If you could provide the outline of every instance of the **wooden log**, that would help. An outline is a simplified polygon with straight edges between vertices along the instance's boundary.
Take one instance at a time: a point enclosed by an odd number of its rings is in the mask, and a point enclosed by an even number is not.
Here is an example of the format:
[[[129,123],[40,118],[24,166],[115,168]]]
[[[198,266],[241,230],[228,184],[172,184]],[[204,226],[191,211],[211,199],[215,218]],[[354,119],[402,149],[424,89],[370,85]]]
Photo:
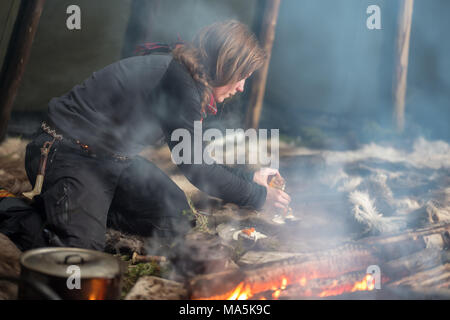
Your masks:
[[[13,105],[27,64],[29,59],[33,41],[36,33],[43,8],[45,0],[36,0],[34,1],[22,1],[10,40],[0,76],[0,142],[4,140]]]
[[[265,3],[265,11],[261,26],[260,37],[260,42],[267,55],[267,61],[261,69],[254,74],[251,85],[249,105],[246,117],[246,128],[258,128],[265,92],[266,84],[273,44],[275,37],[275,32],[278,16],[279,8],[281,0],[267,0]]]
[[[299,284],[313,279],[334,278],[350,272],[365,272],[369,265],[381,265],[394,259],[421,251],[426,248],[442,248],[446,246],[443,235],[450,230],[450,224],[445,225],[437,225],[401,234],[373,237],[363,239],[354,244],[346,244],[330,250],[321,251],[262,265],[257,268],[243,268],[239,271],[234,271],[219,273],[196,277],[189,281],[190,295],[193,299],[203,299],[207,298],[226,299],[239,287],[247,296],[269,291],[274,287],[279,287],[284,278],[288,285]]]
[[[418,272],[412,275],[393,282],[389,282],[389,286],[407,286],[415,289],[426,288],[433,288],[438,289],[442,288],[446,289],[450,289],[450,263],[440,265],[433,268]]]
[[[278,261],[297,256],[302,256],[306,254],[289,252],[271,251],[248,251],[239,259],[238,264],[242,266],[255,266],[272,262]]]
[[[294,257],[281,262],[271,263],[255,269],[241,269],[241,271],[224,272],[224,273],[197,277],[189,281],[189,289],[191,298],[196,299],[225,299],[232,295],[235,289],[241,286],[243,292],[247,292],[247,296],[253,295],[272,290],[283,285],[287,286],[290,285],[301,284],[312,279],[327,278],[335,278],[346,273],[360,271],[365,271],[368,266],[380,263],[379,258],[370,249],[363,246],[351,245],[346,245],[335,249],[311,254],[307,257]]]
[[[287,287],[285,290],[280,290],[280,292],[275,291],[271,293],[271,297],[266,298],[292,299],[321,298],[330,297],[353,292],[367,290],[365,281],[366,273],[364,272],[352,272],[335,278],[317,279],[313,279],[308,282],[305,282],[304,285]]]
[[[382,260],[389,261],[404,256],[420,251],[426,248],[432,248],[432,247],[440,249],[450,246],[450,236],[449,238],[450,227],[450,223],[442,223],[419,229],[411,230],[397,234],[370,237],[359,240],[358,243],[374,247],[381,255]]]
[[[401,133],[404,129],[404,121],[405,99],[407,84],[408,58],[409,54],[410,36],[414,0],[400,0],[400,7],[399,20],[396,43],[395,68],[394,89],[393,87],[394,97],[394,116],[397,129]]]
[[[410,255],[405,256],[388,262],[381,266],[382,273],[386,275],[389,279],[399,279],[413,274],[419,272],[432,268],[436,267],[442,264],[442,251],[435,248],[428,248]]]

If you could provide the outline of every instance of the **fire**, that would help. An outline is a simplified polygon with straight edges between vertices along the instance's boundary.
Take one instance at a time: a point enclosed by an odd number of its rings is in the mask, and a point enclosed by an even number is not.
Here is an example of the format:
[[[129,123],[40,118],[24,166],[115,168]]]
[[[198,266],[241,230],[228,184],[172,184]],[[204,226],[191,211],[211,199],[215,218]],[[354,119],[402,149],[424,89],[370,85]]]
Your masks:
[[[253,294],[252,294],[250,289],[249,286],[244,284],[244,282],[241,282],[232,293],[226,300],[246,300],[250,298]]]
[[[367,290],[370,291],[374,289],[375,285],[375,279],[369,274],[367,274],[363,280],[359,282],[355,283],[351,291],[352,292],[359,291],[363,291]]]
[[[368,273],[363,280],[355,282],[354,284],[344,284],[340,285],[338,280],[334,280],[327,288],[318,294],[318,297],[325,297],[339,295],[346,292],[365,291],[372,291],[375,287],[374,278]],[[289,283],[288,278],[283,276],[280,281],[278,281],[269,286],[272,293],[271,295],[272,299],[278,299],[283,291],[287,288],[288,285],[298,285],[305,287],[307,283],[306,277],[297,278],[295,282]],[[246,300],[252,298],[258,298],[257,293],[252,291],[252,285],[242,282],[228,295],[227,300]],[[263,296],[258,299],[266,300],[267,296]]]
[[[242,282],[232,291],[227,300],[245,300],[250,298],[256,295],[252,291],[251,286]],[[285,290],[288,285],[288,281],[287,277],[282,276],[280,283],[275,283],[271,286],[272,294],[272,299],[278,299],[282,291]],[[306,278],[302,277],[298,283],[303,286],[306,285]],[[260,300],[266,300],[266,297],[261,297]]]
[[[353,284],[353,286],[344,285],[338,286],[337,281],[334,281],[332,285],[327,289],[323,291],[319,294],[319,297],[325,297],[338,295],[342,294],[346,292],[367,291],[373,290],[375,286],[375,279],[369,274],[367,274],[362,281],[359,281]]]

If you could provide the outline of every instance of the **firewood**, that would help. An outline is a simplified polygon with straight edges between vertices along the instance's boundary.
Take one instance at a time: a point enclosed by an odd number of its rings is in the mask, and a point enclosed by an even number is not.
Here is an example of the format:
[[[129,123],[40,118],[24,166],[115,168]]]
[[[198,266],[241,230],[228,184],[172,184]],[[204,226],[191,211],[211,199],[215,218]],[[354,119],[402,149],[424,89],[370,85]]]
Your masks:
[[[434,248],[428,248],[413,254],[402,257],[388,262],[382,265],[381,269],[383,273],[387,275],[391,279],[399,279],[413,274],[419,272],[435,267],[442,264],[442,251],[438,250]]]
[[[313,279],[307,282],[305,281],[304,285],[287,287],[286,289],[280,291],[279,295],[275,296],[276,291],[271,293],[272,298],[286,299],[295,298],[293,299],[305,298],[309,298],[313,297],[318,298],[336,296],[346,292],[351,292],[358,291],[356,284],[365,281],[366,272],[354,272],[335,278],[317,279]]]
[[[367,238],[354,243],[346,244],[336,248],[302,255],[275,262],[268,263],[255,268],[242,268],[240,273],[235,271],[211,274],[207,276],[198,276],[189,281],[190,296],[194,299],[209,298],[224,299],[231,295],[235,289],[239,287],[253,295],[269,291],[281,285],[281,281],[285,280],[288,285],[298,284],[315,279],[333,279],[352,272],[365,272],[369,265],[382,265],[388,261],[419,252],[427,248],[441,249],[446,246],[448,240],[445,235],[449,230],[450,224],[445,225],[436,225],[417,230],[411,230],[405,233]],[[390,266],[393,273],[402,272],[408,267],[408,263],[392,262]],[[430,257],[431,263],[434,258]]]
[[[450,223],[438,224],[415,230],[411,230],[398,234],[371,237],[359,240],[358,243],[376,247],[379,252],[383,255],[383,260],[387,261],[420,251],[426,248],[436,247],[441,249],[450,246],[450,239],[449,235],[450,229]]]
[[[390,287],[401,286],[407,286],[415,289],[428,288],[433,288],[450,289],[450,263],[446,263],[448,264],[441,265],[434,268],[418,272],[408,277],[405,277],[399,280],[389,283]]]
[[[329,278],[337,277],[346,273],[364,270],[369,266],[375,264],[379,264],[379,259],[373,251],[365,247],[353,245],[346,245],[336,249],[324,251],[306,256],[290,258],[280,262],[270,263],[261,267],[253,269],[244,269],[240,272],[227,272],[220,274],[216,274],[196,277],[189,282],[190,290],[190,296],[194,299],[213,297],[220,299],[225,299],[242,281],[248,290],[255,294],[270,290],[275,286],[279,285],[283,278],[286,279],[287,284],[302,283],[306,279]]]
[[[167,258],[163,256],[156,256],[144,255],[140,255],[135,252],[134,252],[132,256],[132,264],[145,263],[155,262],[158,263],[163,263],[167,262]]]
[[[306,254],[288,252],[272,251],[248,251],[239,259],[238,264],[242,266],[255,266],[271,262],[278,261],[297,256],[302,256]]]

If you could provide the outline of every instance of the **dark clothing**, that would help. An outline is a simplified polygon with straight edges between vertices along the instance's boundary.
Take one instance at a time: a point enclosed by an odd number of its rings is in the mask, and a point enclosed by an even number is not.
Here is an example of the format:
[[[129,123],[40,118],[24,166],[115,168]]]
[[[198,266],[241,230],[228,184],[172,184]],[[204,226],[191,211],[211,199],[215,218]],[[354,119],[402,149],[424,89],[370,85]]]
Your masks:
[[[150,145],[164,137],[171,151],[178,142],[171,141],[172,132],[177,129],[187,129],[194,140],[194,121],[202,120],[199,88],[184,66],[172,59],[171,55],[164,54],[129,58],[113,64],[97,72],[63,96],[50,101],[47,121],[51,127],[64,136],[64,140],[55,142],[49,154],[42,194],[34,199],[40,204],[45,215],[43,219],[49,245],[83,247],[100,250],[104,248],[106,226],[127,232],[147,236],[156,233],[163,238],[185,233],[194,225],[183,212],[190,209],[184,193],[162,170],[143,158],[135,155],[146,145]],[[195,186],[211,195],[239,205],[260,209],[265,201],[266,189],[252,181],[252,175],[239,169],[216,164],[179,164],[181,171]],[[29,179],[34,186],[39,164],[40,150],[44,142],[52,139],[49,134],[41,132],[27,147],[26,168]],[[119,160],[111,155],[128,156],[128,160]],[[89,145],[88,150],[84,149],[79,145]]]
[[[47,239],[50,246],[63,246],[84,247],[99,250],[104,250],[106,226],[125,232],[145,236],[157,235],[166,238],[186,233],[193,225],[187,216],[182,215],[183,210],[189,210],[184,193],[169,177],[153,164],[139,156],[131,160],[125,161],[103,158],[93,158],[75,144],[63,140],[55,143],[51,151],[47,165],[44,187],[40,196],[35,197],[35,201],[45,214],[43,227],[52,233],[53,239]],[[37,172],[40,148],[44,142],[53,139],[43,132],[31,143],[27,146],[26,159],[26,170],[30,181],[34,184]],[[41,244],[43,233],[33,246]]]
[[[183,65],[172,59],[171,55],[156,54],[125,59],[115,63],[95,73],[80,85],[75,86],[70,92],[59,98],[50,100],[48,118],[50,123],[65,135],[83,142],[99,152],[127,155],[133,156],[141,151],[143,147],[156,143],[163,135],[171,150],[179,142],[171,141],[172,132],[177,129],[187,129],[194,137],[194,121],[202,120],[200,93],[196,83]],[[251,206],[258,209],[265,203],[266,188],[252,182],[252,176],[237,169],[215,164],[183,164],[178,166],[183,173],[196,187],[213,196],[244,206]]]

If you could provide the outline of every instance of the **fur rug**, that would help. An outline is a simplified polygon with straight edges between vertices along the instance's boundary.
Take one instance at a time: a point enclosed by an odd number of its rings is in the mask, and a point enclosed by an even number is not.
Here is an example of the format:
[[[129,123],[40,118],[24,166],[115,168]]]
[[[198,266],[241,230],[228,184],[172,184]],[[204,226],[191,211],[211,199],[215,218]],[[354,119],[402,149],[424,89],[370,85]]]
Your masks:
[[[410,152],[372,144],[355,151],[337,152],[324,152],[322,156],[326,159],[327,168],[321,176],[322,182],[330,185],[338,192],[346,194],[349,201],[350,208],[356,220],[366,226],[368,232],[382,233],[399,231],[410,225],[444,222],[450,222],[450,147],[445,141],[437,141],[431,142],[421,138],[416,140]]]

